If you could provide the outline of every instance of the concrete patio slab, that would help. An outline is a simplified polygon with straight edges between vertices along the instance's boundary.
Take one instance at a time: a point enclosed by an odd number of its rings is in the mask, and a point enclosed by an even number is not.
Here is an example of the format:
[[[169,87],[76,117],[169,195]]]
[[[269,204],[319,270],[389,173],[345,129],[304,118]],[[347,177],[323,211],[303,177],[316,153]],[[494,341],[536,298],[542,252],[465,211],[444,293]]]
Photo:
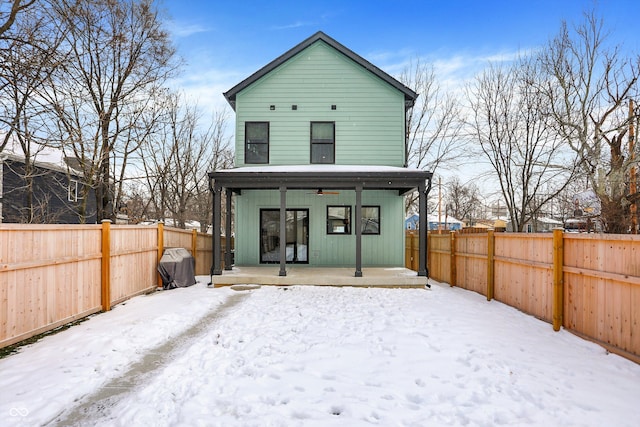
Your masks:
[[[287,268],[287,276],[279,276],[279,266],[246,267],[234,267],[229,271],[225,270],[222,275],[212,275],[212,286],[217,287],[236,285],[268,285],[285,286],[298,285],[331,286],[376,287],[407,288],[426,288],[428,281],[427,277],[417,275],[415,271],[404,268],[363,268],[363,277],[355,277],[355,268],[306,267],[292,266]]]

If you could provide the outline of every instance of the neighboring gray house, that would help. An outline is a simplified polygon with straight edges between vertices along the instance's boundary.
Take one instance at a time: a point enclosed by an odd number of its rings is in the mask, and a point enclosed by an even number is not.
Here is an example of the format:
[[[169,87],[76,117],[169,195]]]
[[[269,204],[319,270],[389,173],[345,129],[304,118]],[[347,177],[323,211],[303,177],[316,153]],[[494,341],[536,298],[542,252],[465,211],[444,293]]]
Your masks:
[[[529,220],[525,225],[523,231],[528,233],[547,232],[552,232],[556,228],[563,228],[563,222],[556,220],[552,218],[544,217],[538,217],[533,220]],[[510,229],[512,223],[508,222],[507,228]]]
[[[11,223],[24,223],[28,222],[37,223],[76,224],[81,222],[80,207],[82,200],[81,190],[83,179],[80,172],[61,164],[36,160],[32,164],[31,171],[27,171],[24,157],[13,153],[3,152],[0,156],[0,222]],[[84,223],[96,223],[96,202],[94,193],[91,189],[85,204],[87,208],[84,217]],[[28,190],[29,182],[26,176],[31,176],[32,191],[30,195]]]
[[[227,209],[235,200],[235,264],[241,266],[280,265],[279,275],[286,275],[286,263],[319,267],[354,267],[356,276],[362,276],[362,266],[404,267],[404,195],[418,189],[421,217],[426,219],[426,200],[431,182],[432,173],[406,167],[406,111],[413,106],[417,94],[389,75],[322,32],[318,32],[282,55],[223,94],[236,113],[235,168],[209,173],[214,197],[214,254],[212,274],[222,274],[220,241],[222,198],[227,197]],[[421,262],[418,274],[426,277],[426,221],[420,229]],[[232,235],[230,214],[225,227],[227,236]],[[224,267],[231,269],[229,252]]]

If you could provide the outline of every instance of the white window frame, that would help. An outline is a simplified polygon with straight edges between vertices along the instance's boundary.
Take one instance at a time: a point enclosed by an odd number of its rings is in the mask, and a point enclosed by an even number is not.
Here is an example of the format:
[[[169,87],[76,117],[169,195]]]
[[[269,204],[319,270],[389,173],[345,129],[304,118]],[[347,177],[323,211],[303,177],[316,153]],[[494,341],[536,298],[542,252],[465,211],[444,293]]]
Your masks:
[[[76,180],[70,180],[69,182],[68,191],[68,195],[67,200],[71,202],[77,202],[79,198],[78,195],[78,181]]]

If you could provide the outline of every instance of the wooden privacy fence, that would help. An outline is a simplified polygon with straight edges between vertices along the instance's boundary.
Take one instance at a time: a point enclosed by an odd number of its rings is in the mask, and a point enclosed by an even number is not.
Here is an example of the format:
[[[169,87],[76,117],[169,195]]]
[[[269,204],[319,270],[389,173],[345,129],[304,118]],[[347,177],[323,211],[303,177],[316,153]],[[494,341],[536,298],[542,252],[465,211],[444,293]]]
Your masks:
[[[640,363],[640,235],[581,234],[556,231],[537,234],[488,232],[468,234],[453,232],[445,234],[428,234],[428,265],[430,276],[436,280],[477,292],[486,296],[488,300],[495,299],[553,324],[555,331],[563,327],[585,338],[598,342],[610,350]],[[406,237],[407,267],[412,269],[417,255],[417,236],[409,233]]]
[[[162,284],[156,268],[164,249],[170,247],[183,247],[194,255],[196,275],[208,275],[211,264],[211,235],[166,227],[161,224],[150,226],[111,225],[109,221],[98,225],[40,225],[0,224],[0,348],[4,347],[97,312],[107,310],[112,306],[137,295],[151,291]]]

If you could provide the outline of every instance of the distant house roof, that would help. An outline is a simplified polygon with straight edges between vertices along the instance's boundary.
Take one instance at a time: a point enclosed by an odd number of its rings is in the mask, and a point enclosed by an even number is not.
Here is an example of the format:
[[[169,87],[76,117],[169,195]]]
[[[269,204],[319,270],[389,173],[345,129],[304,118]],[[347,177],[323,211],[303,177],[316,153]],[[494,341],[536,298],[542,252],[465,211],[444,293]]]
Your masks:
[[[446,221],[447,224],[463,224],[465,223],[450,215],[440,215],[440,221],[443,225]],[[438,223],[438,215],[432,214],[427,214],[427,222]],[[416,221],[420,218],[418,214],[414,214],[405,218],[405,222],[408,221]]]
[[[244,80],[236,85],[228,91],[224,93],[225,97],[235,111],[236,95],[243,90],[311,45],[318,41],[322,41],[392,86],[404,94],[406,108],[413,106],[415,100],[418,96],[418,94],[388,74],[321,31],[319,31],[308,38],[254,73]]]
[[[556,220],[552,218],[544,217],[540,217],[536,219],[538,222],[547,224],[551,225],[555,225],[562,226],[564,222]]]
[[[57,149],[41,145],[33,142],[30,147],[31,152],[30,159],[31,164],[38,167],[64,173],[76,177],[83,177],[83,173],[79,167],[79,164],[75,158],[66,157],[62,150]],[[25,163],[26,159],[22,148],[18,143],[15,138],[11,138],[0,154],[0,160],[6,159],[14,162]]]
[[[44,161],[38,160],[36,156],[35,158],[31,159],[31,163],[35,166],[41,168],[59,172],[64,173],[77,178],[82,178],[83,174],[82,172],[70,167],[62,162]],[[20,163],[25,163],[26,161],[25,156],[23,155],[6,152],[2,152],[0,155],[0,160],[6,159],[12,161]]]
[[[456,218],[450,215],[440,215],[440,221],[438,221],[438,215],[433,214],[429,214],[428,217],[428,222],[433,222],[438,223],[438,222],[450,224],[464,224],[464,222],[459,220]]]

